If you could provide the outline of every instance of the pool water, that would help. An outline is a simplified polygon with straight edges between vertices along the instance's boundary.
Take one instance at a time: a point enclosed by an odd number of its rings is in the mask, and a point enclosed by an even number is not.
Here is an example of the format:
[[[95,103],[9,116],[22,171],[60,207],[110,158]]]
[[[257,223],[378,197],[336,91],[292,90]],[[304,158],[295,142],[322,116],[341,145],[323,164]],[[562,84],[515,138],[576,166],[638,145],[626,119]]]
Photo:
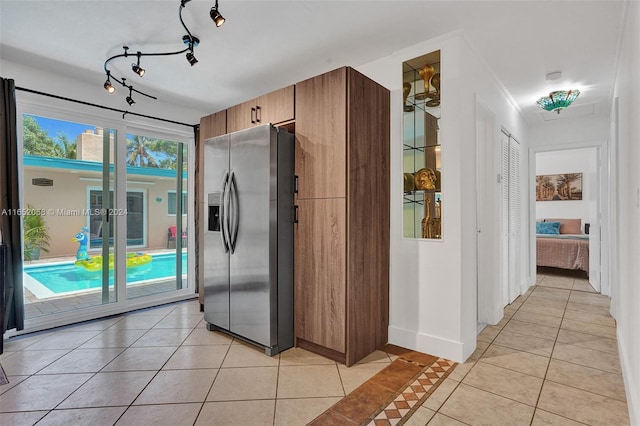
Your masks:
[[[73,262],[44,265],[24,265],[24,272],[55,295],[85,290],[102,288],[102,271],[90,272],[80,266],[76,266]],[[161,279],[176,279],[176,253],[170,253],[152,255],[152,261],[145,265],[127,268],[126,275],[128,284]],[[182,267],[183,275],[187,270],[187,252],[182,252]],[[112,269],[109,274],[109,285],[113,287],[114,279],[114,273]],[[25,282],[26,286],[29,287],[29,283]]]

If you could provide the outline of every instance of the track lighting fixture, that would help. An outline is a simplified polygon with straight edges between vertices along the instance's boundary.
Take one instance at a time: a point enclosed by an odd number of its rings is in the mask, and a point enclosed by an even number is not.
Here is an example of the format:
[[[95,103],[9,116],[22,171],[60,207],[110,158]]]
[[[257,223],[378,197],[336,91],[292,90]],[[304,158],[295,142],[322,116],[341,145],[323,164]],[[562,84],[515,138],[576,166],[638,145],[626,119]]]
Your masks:
[[[193,54],[194,53],[189,52],[186,54],[186,58],[190,65],[193,66],[198,62],[198,61]]]
[[[145,52],[139,51],[134,55],[138,58],[136,63],[131,63],[131,68],[134,73],[141,77],[145,74],[145,69],[140,67],[141,56],[171,56],[186,53],[186,58],[189,64],[193,67],[198,61],[194,54],[194,50],[198,45],[200,40],[192,34],[184,22],[182,16],[182,11],[191,0],[180,0],[179,12],[178,14],[180,22],[187,34],[182,37],[183,43],[187,46],[180,50],[165,52]],[[112,83],[112,79],[116,82],[129,89],[129,96],[126,97],[126,101],[131,107],[135,102],[132,97],[133,92],[140,94],[153,99],[157,99],[156,97],[137,90],[133,86],[126,83],[126,78],[123,77],[119,78],[112,75],[108,66],[111,61],[121,58],[127,58],[133,55],[128,52],[129,46],[123,46],[124,52],[113,56],[107,59],[104,64],[104,68],[107,78],[104,84],[104,89],[113,94],[116,90]],[[210,11],[210,16],[217,27],[223,26],[225,19],[218,10],[218,0],[216,0],[215,5]]]
[[[225,20],[225,19],[220,13],[218,9],[218,0],[216,0],[215,6],[211,8],[210,12],[210,16],[211,18],[214,22],[216,26],[216,27],[220,27],[224,24]]]
[[[126,97],[126,101],[129,105],[130,106],[131,106],[136,103],[135,102],[132,98],[132,91],[133,91],[132,87],[129,87],[129,96]]]
[[[111,74],[107,73],[107,79],[104,84],[104,87],[107,92],[111,94],[112,93],[114,93],[116,89],[115,88],[111,83],[110,79],[110,75]]]
[[[140,58],[142,54],[139,50],[137,53],[137,64],[132,63],[132,70],[141,77],[143,77],[145,73],[145,69],[141,68],[140,65]]]

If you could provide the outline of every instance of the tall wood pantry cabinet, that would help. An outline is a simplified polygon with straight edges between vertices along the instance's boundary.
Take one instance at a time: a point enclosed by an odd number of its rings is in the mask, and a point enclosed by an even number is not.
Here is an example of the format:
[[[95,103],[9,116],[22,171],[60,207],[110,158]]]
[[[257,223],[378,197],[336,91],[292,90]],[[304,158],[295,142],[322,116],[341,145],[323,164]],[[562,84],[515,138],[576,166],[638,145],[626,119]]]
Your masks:
[[[296,345],[344,363],[349,366],[386,344],[388,335],[389,235],[389,215],[390,95],[388,90],[351,68],[344,67],[296,84],[295,126],[296,142],[296,173],[298,177],[297,208],[297,223],[295,227],[295,291]]]

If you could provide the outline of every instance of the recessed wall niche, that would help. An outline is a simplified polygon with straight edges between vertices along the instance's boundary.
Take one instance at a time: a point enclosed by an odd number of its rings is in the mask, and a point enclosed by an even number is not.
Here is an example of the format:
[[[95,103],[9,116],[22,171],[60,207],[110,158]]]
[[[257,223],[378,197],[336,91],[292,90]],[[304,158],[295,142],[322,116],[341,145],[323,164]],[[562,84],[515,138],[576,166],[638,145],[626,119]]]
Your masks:
[[[442,149],[439,134],[439,121],[441,117],[440,64],[440,50],[403,62],[403,183],[403,236],[409,238],[442,239],[443,206],[441,165]]]

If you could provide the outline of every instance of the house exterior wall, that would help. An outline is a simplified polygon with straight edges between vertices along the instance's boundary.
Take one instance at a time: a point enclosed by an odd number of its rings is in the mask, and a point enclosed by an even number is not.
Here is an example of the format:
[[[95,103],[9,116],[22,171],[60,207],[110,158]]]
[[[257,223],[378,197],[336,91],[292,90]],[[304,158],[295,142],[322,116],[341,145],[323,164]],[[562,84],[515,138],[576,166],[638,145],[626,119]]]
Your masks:
[[[96,126],[95,131],[88,129],[76,137],[77,151],[77,159],[80,160],[103,162],[103,128],[97,127]],[[114,158],[114,152],[113,135],[110,135],[110,158]]]
[[[41,252],[41,258],[71,256],[75,256],[79,245],[71,239],[80,231],[80,227],[89,227],[89,217],[82,211],[88,208],[88,188],[101,190],[100,174],[87,172],[75,173],[62,169],[27,166],[24,170],[24,202],[35,209],[45,209],[47,213],[45,219],[49,229],[50,240],[49,253]],[[175,189],[175,179],[163,178],[144,176],[145,184],[127,184],[128,191],[142,191],[146,200],[144,216],[146,231],[146,244],[133,250],[166,248],[168,228],[176,223],[176,215],[168,215],[168,192]],[[32,184],[32,178],[45,178],[53,180],[53,186],[37,186]],[[143,181],[134,175],[129,175],[129,179]],[[183,215],[183,227],[186,228],[186,215]]]

